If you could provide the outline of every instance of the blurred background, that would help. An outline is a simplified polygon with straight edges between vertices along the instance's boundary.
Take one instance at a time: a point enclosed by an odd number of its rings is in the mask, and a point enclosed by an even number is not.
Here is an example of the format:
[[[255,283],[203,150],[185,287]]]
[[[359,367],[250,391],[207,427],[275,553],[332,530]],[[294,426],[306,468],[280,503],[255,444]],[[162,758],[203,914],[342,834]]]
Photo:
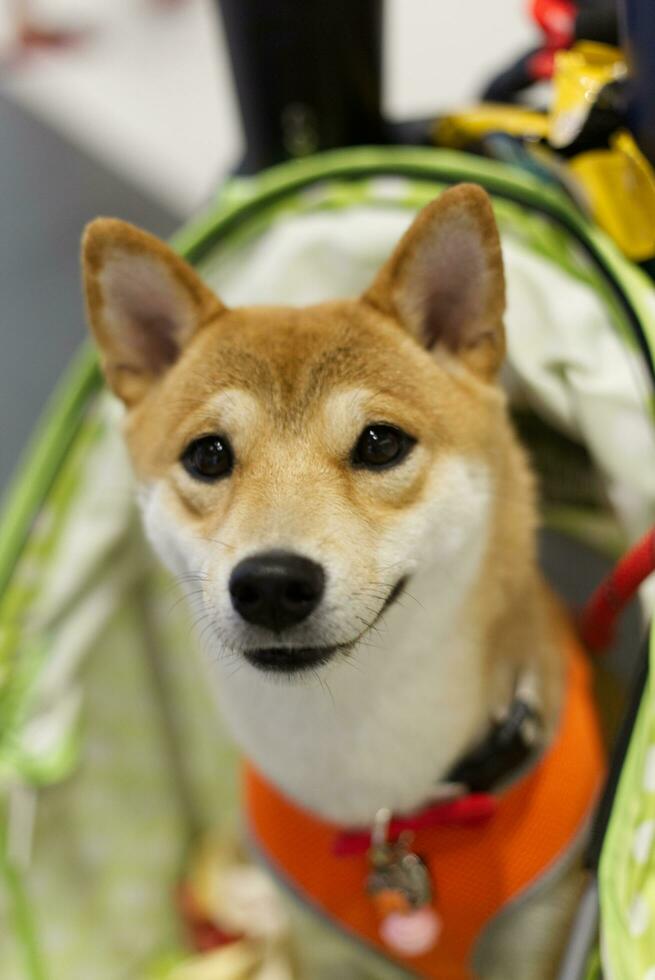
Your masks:
[[[203,202],[240,155],[241,135],[222,21],[217,0],[28,0],[32,21],[42,29],[82,32],[68,47],[31,49],[30,54],[4,66],[3,85],[5,96],[83,147],[181,219]],[[385,8],[384,103],[387,114],[398,119],[434,112],[437,106],[451,106],[477,94],[491,73],[535,40],[535,32],[521,0],[388,0]],[[11,10],[17,0],[2,0],[5,14],[0,22],[0,49],[10,53],[12,42]]]
[[[79,236],[85,221],[98,214],[110,214],[131,220],[162,236],[170,233],[210,197],[227,173],[238,165],[244,148],[219,0],[0,0],[0,326],[4,347],[0,360],[0,488],[4,486],[51,390],[84,335],[77,264]],[[521,0],[388,0],[385,9],[383,106],[390,119],[418,117],[472,98],[498,68],[535,42],[535,29]]]

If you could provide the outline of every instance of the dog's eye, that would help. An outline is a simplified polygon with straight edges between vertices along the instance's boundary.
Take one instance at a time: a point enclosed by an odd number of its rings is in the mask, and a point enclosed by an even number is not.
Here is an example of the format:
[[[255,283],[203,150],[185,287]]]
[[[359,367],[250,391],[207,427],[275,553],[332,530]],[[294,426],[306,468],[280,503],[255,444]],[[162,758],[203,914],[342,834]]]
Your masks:
[[[233,455],[229,443],[225,437],[217,435],[208,435],[195,440],[188,445],[181,457],[181,462],[189,474],[196,479],[208,481],[214,481],[229,474],[233,467]]]
[[[399,463],[405,458],[415,443],[415,439],[400,429],[390,425],[379,424],[367,426],[362,432],[352,453],[352,461],[353,465],[369,468],[385,468]]]

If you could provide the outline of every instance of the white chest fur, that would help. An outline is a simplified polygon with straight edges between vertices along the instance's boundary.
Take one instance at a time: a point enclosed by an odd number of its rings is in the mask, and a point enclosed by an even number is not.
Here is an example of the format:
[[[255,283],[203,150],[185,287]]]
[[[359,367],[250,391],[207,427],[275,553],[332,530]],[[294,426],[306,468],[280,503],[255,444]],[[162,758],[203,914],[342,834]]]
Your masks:
[[[380,631],[345,660],[340,659],[321,673],[298,681],[281,680],[259,672],[245,663],[235,670],[234,664],[218,669],[217,686],[222,711],[243,750],[267,777],[301,804],[336,822],[367,825],[380,807],[387,806],[396,812],[411,811],[429,799],[437,781],[487,722],[487,706],[480,663],[479,643],[455,597],[463,583],[443,580],[443,575],[424,573],[410,582],[409,593],[387,612]]]

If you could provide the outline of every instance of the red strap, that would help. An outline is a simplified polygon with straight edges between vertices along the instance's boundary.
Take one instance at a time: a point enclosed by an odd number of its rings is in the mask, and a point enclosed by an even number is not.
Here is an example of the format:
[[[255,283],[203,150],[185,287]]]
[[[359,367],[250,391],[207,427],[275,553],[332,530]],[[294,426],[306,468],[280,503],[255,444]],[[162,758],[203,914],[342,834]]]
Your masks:
[[[494,797],[486,793],[472,793],[460,798],[436,804],[406,818],[392,818],[388,831],[390,840],[395,840],[404,830],[418,831],[438,826],[476,826],[489,820],[496,811],[497,804]],[[371,831],[345,831],[336,837],[333,847],[333,855],[344,857],[365,853],[371,845]]]
[[[582,611],[579,627],[582,641],[588,649],[594,652],[600,651],[611,645],[617,621],[622,611],[644,581],[655,569],[655,528],[653,528],[622,558],[593,594]]]
[[[552,78],[554,70],[554,51],[549,48],[542,48],[530,56],[527,64],[529,75],[533,81],[542,81]]]
[[[238,934],[227,933],[220,926],[210,919],[200,906],[195,895],[191,884],[187,882],[180,886],[177,897],[180,910],[192,948],[199,953],[204,953],[233,943],[244,937]]]
[[[541,28],[545,36],[547,47],[554,50],[569,47],[574,40],[577,11],[577,5],[571,0],[532,0],[530,12]]]
[[[550,80],[553,76],[556,51],[570,47],[575,38],[575,26],[577,14],[577,5],[571,0],[530,0],[531,14],[543,32],[545,42],[542,47],[529,56],[527,60],[527,71],[533,81]]]

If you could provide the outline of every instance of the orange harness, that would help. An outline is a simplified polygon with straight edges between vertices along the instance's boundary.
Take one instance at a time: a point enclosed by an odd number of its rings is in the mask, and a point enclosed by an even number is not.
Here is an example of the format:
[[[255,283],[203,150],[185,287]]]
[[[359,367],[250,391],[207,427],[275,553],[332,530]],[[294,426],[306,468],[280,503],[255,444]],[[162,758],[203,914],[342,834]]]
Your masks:
[[[474,977],[473,960],[476,945],[492,921],[510,902],[523,899],[544,874],[558,865],[576,845],[588,822],[604,772],[604,754],[596,717],[587,658],[569,629],[564,637],[568,667],[567,685],[559,730],[552,744],[531,771],[499,796],[493,817],[478,826],[439,826],[417,831],[412,847],[425,861],[435,886],[434,904],[441,923],[438,940],[429,953],[412,957],[388,950],[380,935],[380,922],[366,887],[369,865],[366,855],[335,856],[334,849],[343,829],[321,820],[287,799],[248,764],[245,774],[245,802],[251,837],[258,851],[293,891],[344,930],[418,976],[443,980],[470,980]]]

